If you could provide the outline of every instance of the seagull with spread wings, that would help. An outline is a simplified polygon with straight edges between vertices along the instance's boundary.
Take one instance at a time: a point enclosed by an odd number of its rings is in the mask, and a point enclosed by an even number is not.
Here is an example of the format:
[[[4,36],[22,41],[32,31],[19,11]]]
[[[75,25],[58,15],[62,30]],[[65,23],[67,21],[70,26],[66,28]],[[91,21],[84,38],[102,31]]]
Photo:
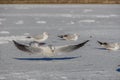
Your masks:
[[[87,40],[81,43],[73,45],[68,45],[60,46],[46,45],[35,42],[31,44],[27,45],[22,44],[17,42],[13,40],[13,41],[15,45],[19,50],[33,54],[38,53],[43,54],[45,56],[49,56],[47,57],[52,56],[56,55],[56,54],[61,52],[62,53],[71,52],[78,49],[86,44],[89,40]]]

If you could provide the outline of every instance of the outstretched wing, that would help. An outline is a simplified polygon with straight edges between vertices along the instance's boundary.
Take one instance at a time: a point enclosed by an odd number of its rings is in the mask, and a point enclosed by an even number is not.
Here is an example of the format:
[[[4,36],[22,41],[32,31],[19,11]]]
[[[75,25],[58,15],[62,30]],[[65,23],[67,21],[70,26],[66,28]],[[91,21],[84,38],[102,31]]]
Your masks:
[[[86,44],[89,40],[86,40],[85,42],[75,45],[66,45],[68,46],[55,47],[56,52],[70,52],[75,50],[78,49]]]
[[[38,46],[38,49],[37,47],[33,47],[22,44],[19,43],[13,40],[14,43],[17,48],[22,51],[32,53],[36,53],[41,52],[41,50]]]
[[[40,46],[45,45],[47,43],[41,42],[40,43],[36,41],[32,41],[28,44],[31,45],[35,43],[39,44],[37,45]]]
[[[30,52],[31,51],[27,49],[28,46],[29,48],[29,46],[22,44],[19,43],[13,40],[13,42],[18,49],[26,52]]]

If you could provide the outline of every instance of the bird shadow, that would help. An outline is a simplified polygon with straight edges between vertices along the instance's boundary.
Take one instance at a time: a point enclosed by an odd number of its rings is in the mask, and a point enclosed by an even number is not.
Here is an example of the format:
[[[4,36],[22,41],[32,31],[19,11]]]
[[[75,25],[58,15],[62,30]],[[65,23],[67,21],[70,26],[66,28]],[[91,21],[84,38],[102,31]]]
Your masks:
[[[118,72],[120,72],[120,68],[119,68],[115,70]]]
[[[82,56],[78,56],[76,57],[66,57],[54,58],[48,58],[50,57],[44,58],[14,58],[12,59],[21,60],[25,60],[36,61],[40,60],[38,61],[47,61],[60,60],[67,60],[74,59]]]
[[[102,48],[97,48],[96,49],[102,50],[106,50],[108,49]]]
[[[59,40],[65,41],[65,39],[59,38]]]

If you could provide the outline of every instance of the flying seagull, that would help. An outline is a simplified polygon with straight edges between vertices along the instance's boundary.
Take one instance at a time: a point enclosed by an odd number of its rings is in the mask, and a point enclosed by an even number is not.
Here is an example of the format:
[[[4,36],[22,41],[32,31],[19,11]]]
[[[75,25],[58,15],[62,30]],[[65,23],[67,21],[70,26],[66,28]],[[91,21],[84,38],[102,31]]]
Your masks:
[[[27,36],[26,38],[30,39],[30,40],[38,42],[42,42],[48,39],[48,33],[47,32],[43,32],[43,34],[34,36]]]
[[[60,35],[58,37],[64,40],[71,41],[76,41],[80,35],[75,33],[74,34],[70,34]]]
[[[86,41],[79,44],[73,45],[68,45],[60,46],[46,45],[41,44],[43,45],[41,45],[35,42],[34,44],[30,45],[25,45],[17,42],[13,40],[14,43],[17,48],[22,51],[31,53],[32,54],[36,53],[43,54],[45,56],[49,56],[47,57],[56,55],[56,53],[62,52],[63,53],[67,52],[71,52],[78,49],[86,44],[89,40],[86,40]]]
[[[114,51],[120,49],[120,44],[118,43],[110,43],[97,41],[101,46],[108,50],[113,50]]]

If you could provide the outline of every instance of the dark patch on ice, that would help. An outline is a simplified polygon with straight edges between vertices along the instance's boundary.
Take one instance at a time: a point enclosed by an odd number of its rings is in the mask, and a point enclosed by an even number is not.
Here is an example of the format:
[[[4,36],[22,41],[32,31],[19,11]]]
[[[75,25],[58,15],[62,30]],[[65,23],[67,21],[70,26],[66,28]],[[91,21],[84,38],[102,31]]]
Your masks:
[[[120,68],[119,68],[117,69],[115,70],[119,72],[120,72]]]
[[[59,40],[66,41],[65,39],[59,38]]]
[[[59,60],[68,60],[78,58],[78,56],[76,57],[67,57],[55,58],[12,58],[14,59],[21,60],[25,60],[38,61],[36,60],[46,61]],[[79,57],[80,57],[80,56],[79,55]]]
[[[98,49],[102,50],[106,50],[108,49],[102,48],[95,48]]]

